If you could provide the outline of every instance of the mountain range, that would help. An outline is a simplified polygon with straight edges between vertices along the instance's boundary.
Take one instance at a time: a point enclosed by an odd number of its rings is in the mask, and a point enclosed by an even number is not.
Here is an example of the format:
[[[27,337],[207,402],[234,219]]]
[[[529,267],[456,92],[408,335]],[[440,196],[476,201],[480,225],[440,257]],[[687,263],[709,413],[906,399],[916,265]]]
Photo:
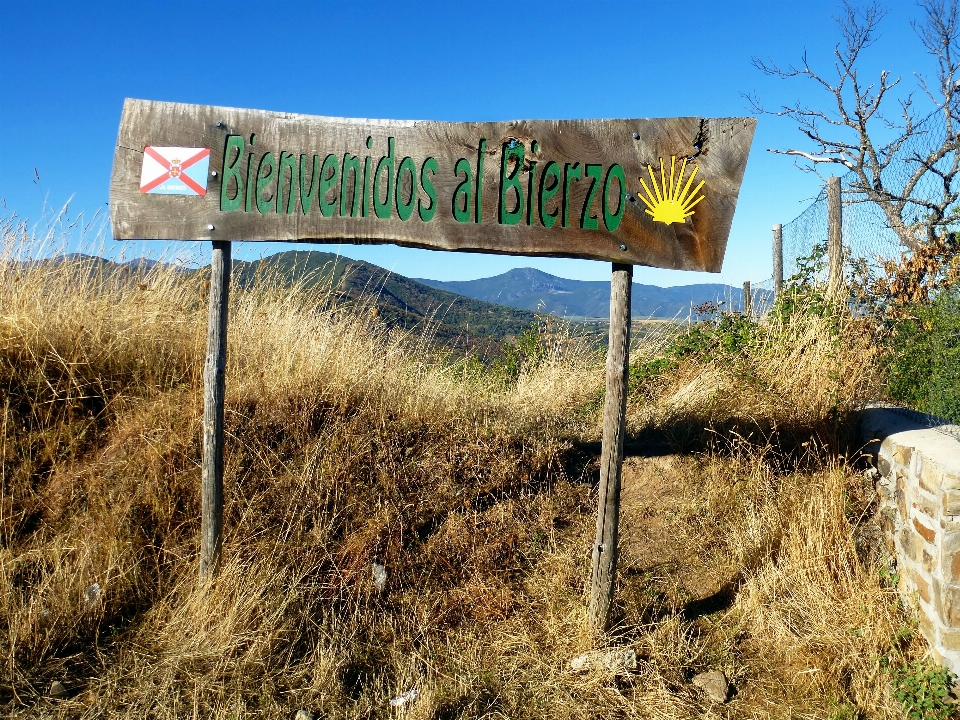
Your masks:
[[[531,311],[545,312],[572,319],[593,318],[609,318],[610,283],[603,281],[584,281],[561,278],[533,268],[518,268],[494,277],[467,281],[441,281],[419,278],[418,283],[475,299]],[[634,319],[687,317],[691,307],[708,301],[726,303],[725,308],[742,309],[743,290],[723,284],[698,284],[665,288],[633,283],[631,308]]]
[[[573,320],[609,317],[609,282],[568,280],[531,268],[514,269],[494,277],[465,281],[443,281],[409,278],[364,261],[352,260],[329,252],[292,250],[253,261],[233,260],[232,279],[239,287],[249,287],[259,279],[276,285],[333,288],[337,301],[360,302],[372,296],[381,319],[390,326],[411,329],[429,325],[431,336],[445,346],[484,352],[493,349],[499,341],[516,335],[536,322],[535,312],[545,312]],[[664,288],[633,283],[632,312],[634,319],[687,317],[691,307],[709,301],[726,303],[726,307],[741,308],[742,290],[722,284],[703,284]],[[90,272],[136,276],[168,264],[141,258],[124,263],[86,255],[61,256],[56,262],[82,262]],[[168,266],[187,275],[210,272],[208,268],[190,269]]]

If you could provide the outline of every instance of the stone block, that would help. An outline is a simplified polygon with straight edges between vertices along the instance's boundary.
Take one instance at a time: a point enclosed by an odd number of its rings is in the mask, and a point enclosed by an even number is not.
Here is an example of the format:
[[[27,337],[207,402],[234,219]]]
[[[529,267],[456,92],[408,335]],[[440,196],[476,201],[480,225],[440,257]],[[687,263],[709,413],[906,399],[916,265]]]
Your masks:
[[[896,504],[902,521],[906,522],[909,518],[906,492],[903,477],[900,473],[896,473],[895,498]]]
[[[908,575],[911,584],[921,600],[929,606],[932,600],[932,594],[930,581],[929,577],[925,578],[923,573],[907,568],[903,572]]]
[[[960,585],[953,585],[934,580],[935,607],[941,623],[949,628],[960,628]]]
[[[928,498],[923,493],[917,493],[913,499],[912,503],[912,507],[919,510],[930,519],[924,523],[930,525],[935,524],[933,518],[939,518],[941,514],[941,508],[935,501]]]
[[[921,521],[921,519],[916,516],[913,520],[913,524],[918,534],[928,543],[934,543],[936,539],[936,531],[930,527],[927,526],[927,520]]]
[[[950,516],[960,516],[960,491],[954,490],[946,490],[942,492],[942,514]]]
[[[906,557],[917,563],[921,563],[922,561],[924,546],[924,541],[914,530],[909,524],[901,528],[899,539],[902,551]]]
[[[951,532],[960,531],[960,519],[954,519],[950,516],[941,516],[939,525],[942,530],[946,532]]]
[[[960,629],[956,629],[940,628],[940,644],[943,649],[949,651],[960,651]]]
[[[940,486],[942,489],[955,490],[960,490],[960,475],[957,475],[944,472],[940,478]]]
[[[940,474],[935,463],[928,459],[918,463],[919,467],[917,472],[920,487],[933,494],[939,494],[941,489]]]
[[[960,584],[960,532],[944,533],[941,539],[940,553],[940,565],[941,575],[944,581],[948,583],[955,583]]]
[[[892,453],[892,457],[894,461],[906,467],[909,467],[911,462],[913,452],[913,448],[907,445],[893,444]]]
[[[926,639],[932,644],[936,644],[936,630],[937,628],[933,618],[929,617],[928,613],[922,605],[921,605],[918,610],[919,629]]]
[[[897,523],[896,522],[896,511],[891,508],[883,508],[879,514],[879,522],[884,543],[890,553],[895,555],[896,551],[895,539]]]
[[[881,454],[878,457],[876,465],[880,473],[883,477],[890,477],[891,471],[891,466],[889,460]]]

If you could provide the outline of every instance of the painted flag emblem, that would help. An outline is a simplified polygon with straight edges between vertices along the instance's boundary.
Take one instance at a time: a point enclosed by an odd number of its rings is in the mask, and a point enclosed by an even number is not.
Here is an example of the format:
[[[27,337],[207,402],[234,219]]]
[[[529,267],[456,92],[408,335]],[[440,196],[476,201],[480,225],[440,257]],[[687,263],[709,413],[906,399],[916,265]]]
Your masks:
[[[184,195],[205,195],[207,182],[210,150],[206,148],[160,147],[145,146],[140,185],[140,193]]]

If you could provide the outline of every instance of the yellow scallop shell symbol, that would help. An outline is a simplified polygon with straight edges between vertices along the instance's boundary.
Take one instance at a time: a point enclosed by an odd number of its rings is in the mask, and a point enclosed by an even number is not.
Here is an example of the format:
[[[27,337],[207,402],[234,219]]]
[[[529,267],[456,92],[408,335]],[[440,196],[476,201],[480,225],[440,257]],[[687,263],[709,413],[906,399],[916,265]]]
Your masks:
[[[653,188],[653,193],[642,177],[639,178],[647,197],[638,192],[638,197],[648,206],[645,211],[655,221],[667,224],[684,222],[686,218],[694,214],[692,208],[704,199],[704,195],[696,196],[706,182],[701,180],[691,193],[690,189],[698,170],[695,166],[681,192],[680,188],[683,181],[687,162],[684,157],[677,174],[676,158],[671,156],[669,179],[665,171],[663,158],[660,159],[660,177],[659,182],[655,177],[653,168],[648,165],[648,170]]]

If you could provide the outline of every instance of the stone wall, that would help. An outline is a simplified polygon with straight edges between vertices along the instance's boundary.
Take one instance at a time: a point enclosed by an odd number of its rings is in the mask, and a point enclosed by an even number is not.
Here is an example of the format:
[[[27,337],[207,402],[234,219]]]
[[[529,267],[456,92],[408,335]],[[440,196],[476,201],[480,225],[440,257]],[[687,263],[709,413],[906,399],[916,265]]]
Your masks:
[[[885,540],[896,561],[900,592],[908,603],[917,608],[920,630],[929,643],[934,657],[954,673],[960,674],[960,440],[948,431],[954,426],[936,429],[930,427],[929,418],[905,414],[889,407],[873,406],[864,410],[861,424],[867,453],[871,456],[879,475],[878,488],[881,500],[880,517]]]

